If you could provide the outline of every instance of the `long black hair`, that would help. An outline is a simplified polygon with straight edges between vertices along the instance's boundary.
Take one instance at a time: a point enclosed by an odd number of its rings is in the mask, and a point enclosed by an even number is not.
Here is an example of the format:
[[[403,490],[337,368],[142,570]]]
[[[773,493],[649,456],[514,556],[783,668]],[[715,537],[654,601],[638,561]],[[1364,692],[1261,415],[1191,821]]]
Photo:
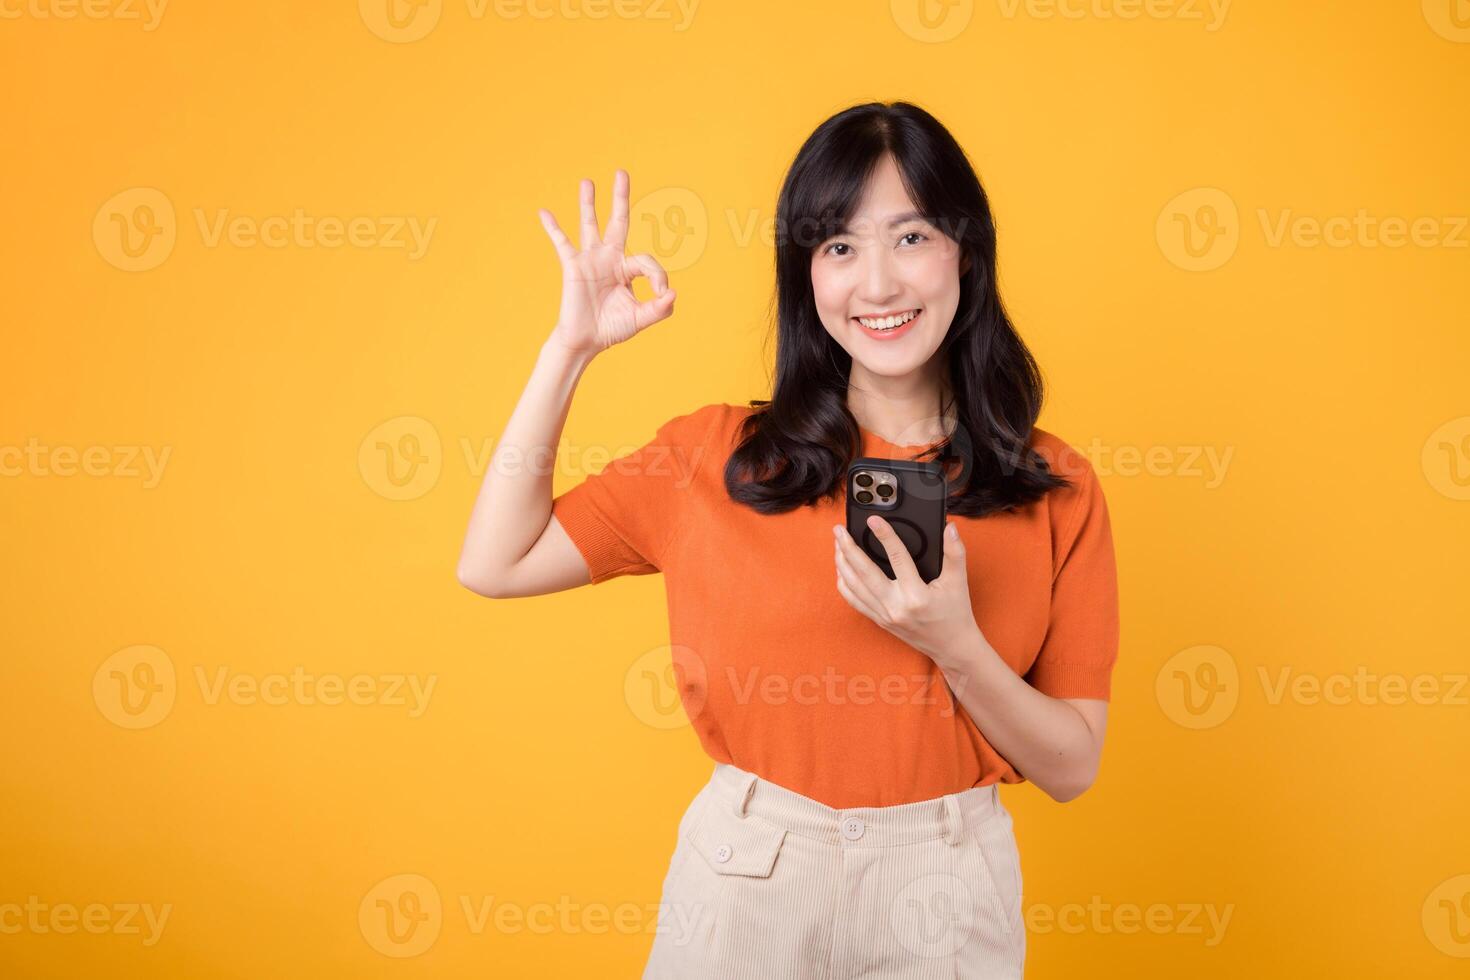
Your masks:
[[[847,465],[862,452],[861,432],[846,403],[852,357],[825,331],[816,311],[811,278],[811,255],[818,245],[843,230],[861,200],[868,177],[886,154],[892,154],[909,196],[928,221],[958,243],[970,262],[960,278],[960,298],[953,322],[934,356],[943,360],[956,423],[942,443],[915,457],[943,463],[950,476],[949,513],[975,517],[1023,505],[1067,483],[1028,444],[1042,404],[1042,381],[1036,362],[1014,329],[1002,305],[996,282],[996,235],[987,196],[961,147],[943,125],[922,108],[901,101],[855,105],[825,120],[804,143],[790,166],[779,195],[776,217],[776,371],[771,399],[748,402],[758,410],[743,421],[739,442],[726,464],[724,479],[730,498],[763,513],[781,513],[835,494],[841,487]]]

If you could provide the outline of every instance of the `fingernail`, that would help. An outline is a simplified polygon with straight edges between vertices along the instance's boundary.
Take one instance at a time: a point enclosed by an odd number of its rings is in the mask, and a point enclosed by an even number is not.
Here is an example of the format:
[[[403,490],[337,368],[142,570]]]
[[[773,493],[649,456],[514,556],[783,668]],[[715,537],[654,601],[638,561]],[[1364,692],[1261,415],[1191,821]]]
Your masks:
[[[958,539],[958,534],[956,526],[952,523],[947,523],[946,532],[951,539]]]

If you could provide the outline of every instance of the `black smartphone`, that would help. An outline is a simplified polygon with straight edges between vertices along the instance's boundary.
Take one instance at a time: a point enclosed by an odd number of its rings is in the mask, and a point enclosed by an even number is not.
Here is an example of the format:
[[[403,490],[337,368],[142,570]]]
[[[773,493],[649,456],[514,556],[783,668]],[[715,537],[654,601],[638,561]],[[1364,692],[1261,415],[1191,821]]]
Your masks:
[[[941,463],[862,457],[850,463],[846,476],[846,525],[848,532],[890,579],[897,578],[882,543],[866,523],[869,516],[875,513],[887,520],[907,548],[923,581],[928,582],[941,575],[943,559],[943,534],[947,517],[947,480]]]

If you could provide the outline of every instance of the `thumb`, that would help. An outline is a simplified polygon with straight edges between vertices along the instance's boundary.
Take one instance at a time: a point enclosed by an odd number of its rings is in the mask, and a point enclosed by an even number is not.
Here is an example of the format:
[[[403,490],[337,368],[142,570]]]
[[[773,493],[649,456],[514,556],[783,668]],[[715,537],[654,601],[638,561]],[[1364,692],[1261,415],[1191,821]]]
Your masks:
[[[952,551],[958,554],[963,554],[965,549],[956,524],[952,521],[947,520],[945,529],[944,540],[944,546],[946,551]]]
[[[948,573],[952,570],[963,573],[965,569],[965,562],[966,550],[956,525],[951,521],[947,521],[943,536],[944,572]]]

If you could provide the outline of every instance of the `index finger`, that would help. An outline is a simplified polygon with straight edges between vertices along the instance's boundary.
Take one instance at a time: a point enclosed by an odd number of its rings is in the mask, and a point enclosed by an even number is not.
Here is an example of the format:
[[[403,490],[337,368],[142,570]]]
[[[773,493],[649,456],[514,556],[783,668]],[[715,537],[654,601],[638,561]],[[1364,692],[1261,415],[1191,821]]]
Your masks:
[[[879,515],[871,514],[866,522],[882,545],[899,582],[906,585],[912,584],[923,585],[912,557],[903,541],[889,523]]]
[[[845,526],[839,525],[840,531],[838,535],[839,546],[850,567],[865,587],[874,595],[881,595],[895,584],[879,567],[865,549],[850,534]]]

